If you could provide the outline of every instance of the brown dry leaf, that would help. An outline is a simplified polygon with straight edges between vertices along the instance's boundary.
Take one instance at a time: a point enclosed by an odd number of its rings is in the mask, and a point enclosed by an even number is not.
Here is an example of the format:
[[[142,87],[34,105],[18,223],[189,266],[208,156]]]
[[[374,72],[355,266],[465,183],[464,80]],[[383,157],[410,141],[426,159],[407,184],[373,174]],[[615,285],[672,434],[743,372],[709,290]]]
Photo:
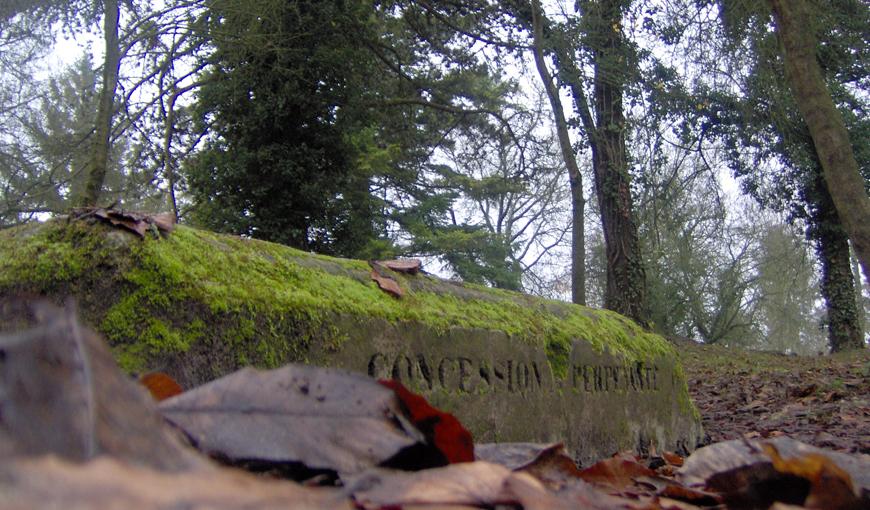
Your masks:
[[[633,501],[608,495],[597,489],[592,485],[577,479],[564,489],[556,493],[550,492],[540,481],[528,474],[519,472],[512,475],[505,482],[506,499],[514,499],[521,505],[524,510],[598,510],[627,509],[634,508]]]
[[[186,446],[176,432],[169,427],[155,410],[153,401],[142,388],[120,371],[108,347],[100,337],[80,323],[72,306],[59,308],[47,303],[16,299],[0,303],[0,327],[7,329],[0,337],[0,410],[0,453],[34,455],[53,453],[75,461],[83,461],[104,453],[159,469],[176,470],[206,467],[208,462]]]
[[[639,463],[633,456],[625,454],[619,454],[615,456],[601,461],[585,469],[581,470],[578,474],[580,478],[588,482],[612,487],[619,490],[629,487],[633,485],[633,479],[637,477],[655,477],[655,472],[647,467]]]
[[[161,231],[167,233],[171,233],[175,229],[176,225],[176,219],[174,213],[162,213],[151,216],[152,223]]]
[[[498,504],[515,504],[513,496],[504,490],[505,481],[512,475],[511,471],[502,466],[486,462],[478,462],[453,464],[444,467],[424,470],[412,473],[392,470],[376,469],[370,470],[348,480],[345,491],[363,508],[374,509],[385,507],[402,507],[406,505],[467,505],[494,506]]]
[[[650,505],[646,510],[698,510],[699,506],[694,505],[678,500],[665,497],[659,497],[655,499],[655,506]]]
[[[156,401],[161,401],[184,392],[183,388],[172,378],[168,375],[162,372],[150,372],[139,377],[139,381],[150,393]]]
[[[703,486],[709,477],[717,473],[739,468],[759,462],[771,462],[763,452],[760,445],[764,443],[773,445],[783,457],[796,457],[808,454],[817,454],[824,455],[849,474],[856,491],[870,491],[870,461],[866,456],[852,455],[821,449],[784,436],[759,441],[750,441],[736,440],[720,442],[697,450],[687,459],[683,467],[677,472],[677,480],[688,486]]]
[[[475,454],[476,460],[479,460],[499,464],[513,470],[519,468],[532,462],[545,450],[562,443],[544,444],[546,443],[480,443],[475,445]]]
[[[397,298],[401,298],[404,294],[403,290],[394,279],[388,276],[381,275],[376,269],[372,269],[371,273],[371,277],[377,284],[380,289],[392,295]]]
[[[353,510],[350,501],[337,489],[306,488],[292,482],[272,480],[225,468],[179,473],[164,473],[143,466],[103,457],[84,463],[72,463],[50,455],[45,457],[8,459],[0,464],[0,508],[14,510],[54,508],[68,510],[119,509],[155,510],[173,508],[223,510],[246,508],[264,510],[295,509],[318,510]]]
[[[530,474],[550,488],[555,490],[561,488],[571,481],[583,477],[583,473],[577,467],[574,461],[566,452],[563,443],[557,443],[544,449],[531,461],[514,470]]]
[[[236,462],[275,463],[279,464],[300,463],[311,470],[329,470],[341,473],[356,473],[388,461],[396,455],[405,455],[411,449],[422,458],[430,446],[422,444],[423,436],[405,417],[395,393],[368,377],[347,371],[302,365],[288,365],[282,368],[265,371],[246,368],[161,402],[159,408],[166,418],[184,430],[200,449]]]
[[[666,451],[662,453],[662,456],[667,463],[673,466],[681,467],[684,463],[684,458],[676,453]]]
[[[749,441],[737,440],[718,443],[698,450],[690,456],[677,474],[677,479],[688,486],[704,486],[709,490],[721,493],[728,504],[734,506],[766,507],[777,501],[790,504],[807,504],[806,499],[812,488],[812,482],[799,474],[803,470],[811,473],[813,468],[821,471],[820,465],[828,463],[847,473],[855,486],[855,495],[864,494],[863,504],[870,507],[870,500],[866,495],[870,494],[870,462],[865,458],[820,449],[786,437],[778,437],[762,441]],[[765,444],[773,446],[782,458],[805,458],[809,456],[820,456],[828,459],[823,462],[817,458],[806,465],[782,470],[775,469],[772,459],[763,450]]]
[[[422,269],[422,261],[418,259],[401,259],[397,260],[377,261],[377,263],[394,271],[410,274],[416,274]]]
[[[765,443],[760,446],[773,462],[774,469],[781,473],[797,476],[810,482],[810,490],[803,504],[808,508],[829,509],[843,509],[860,508],[860,500],[854,492],[850,475],[831,461],[829,457],[819,454],[811,453],[796,457],[783,458],[774,445]],[[870,504],[870,498],[865,502]]]
[[[717,494],[692,488],[686,487],[674,482],[670,482],[662,489],[657,492],[658,496],[693,504],[697,506],[714,506],[721,503],[721,497]]]
[[[171,233],[175,227],[175,215],[171,213],[152,214],[140,212],[119,210],[108,208],[95,208],[87,207],[73,210],[71,214],[73,218],[80,219],[90,217],[95,217],[114,226],[133,232],[142,237],[154,228],[165,234]]]

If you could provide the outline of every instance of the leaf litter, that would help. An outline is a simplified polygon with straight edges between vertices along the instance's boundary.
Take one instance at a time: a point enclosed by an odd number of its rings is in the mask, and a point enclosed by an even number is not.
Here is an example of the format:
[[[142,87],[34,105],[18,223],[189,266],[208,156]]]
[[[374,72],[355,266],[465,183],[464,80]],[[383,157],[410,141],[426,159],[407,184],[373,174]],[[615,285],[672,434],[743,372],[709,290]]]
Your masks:
[[[454,416],[436,409],[396,382],[377,381],[349,372],[295,365],[269,371],[246,369],[183,393],[168,374],[145,374],[138,384],[120,372],[101,338],[80,324],[72,308],[18,302],[0,304],[0,456],[0,508],[62,507],[67,508],[281,508],[428,509],[506,508],[521,509],[627,509],[768,508],[780,510],[807,508],[850,510],[870,507],[870,460],[859,453],[862,442],[842,443],[840,451],[815,447],[769,430],[740,429],[741,420],[724,421],[716,402],[739,408],[735,416],[758,415],[795,408],[793,399],[819,398],[802,404],[807,417],[817,405],[853,399],[867,381],[850,376],[831,390],[820,379],[778,387],[764,373],[745,371],[753,393],[741,392],[737,401],[725,386],[710,394],[701,411],[710,435],[737,434],[740,438],[703,447],[687,458],[651,449],[644,458],[624,451],[581,470],[560,444],[476,444]],[[271,469],[268,476],[221,466],[185,445],[178,428],[203,452],[237,466],[253,467],[245,461],[300,465],[312,472],[327,471],[334,475],[286,480],[299,472]],[[692,392],[698,393],[698,371],[710,368],[691,361],[686,362]],[[810,433],[808,424],[801,424],[796,431]]]

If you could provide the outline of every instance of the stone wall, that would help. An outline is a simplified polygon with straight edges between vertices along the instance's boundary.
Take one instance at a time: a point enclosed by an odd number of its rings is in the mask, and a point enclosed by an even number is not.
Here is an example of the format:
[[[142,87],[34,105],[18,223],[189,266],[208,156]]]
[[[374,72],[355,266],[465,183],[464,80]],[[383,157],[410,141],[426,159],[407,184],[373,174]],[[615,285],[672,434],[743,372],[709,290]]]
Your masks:
[[[105,335],[122,367],[131,372],[167,371],[188,388],[247,365],[274,367],[292,361],[353,369],[378,378],[395,378],[427,396],[433,404],[456,414],[480,442],[563,442],[584,463],[623,450],[654,446],[659,450],[691,450],[701,438],[700,420],[688,394],[675,349],[662,338],[613,313],[515,293],[442,280],[426,274],[408,275],[386,271],[403,291],[401,299],[381,291],[372,280],[367,262],[324,257],[269,243],[180,227],[169,235],[140,237],[95,222],[62,220],[0,231],[0,298],[23,293],[43,295],[59,303],[70,298],[77,300],[86,320]]]

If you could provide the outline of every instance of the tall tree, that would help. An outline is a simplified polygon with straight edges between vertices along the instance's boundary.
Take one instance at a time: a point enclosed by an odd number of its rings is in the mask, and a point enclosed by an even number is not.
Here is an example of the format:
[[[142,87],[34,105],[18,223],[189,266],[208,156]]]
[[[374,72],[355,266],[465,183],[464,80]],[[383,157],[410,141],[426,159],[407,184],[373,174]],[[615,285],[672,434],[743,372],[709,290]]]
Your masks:
[[[206,147],[186,169],[201,221],[216,229],[233,231],[309,249],[359,257],[379,256],[378,250],[396,250],[390,230],[402,229],[414,237],[443,227],[434,218],[443,214],[450,198],[437,195],[426,178],[436,175],[430,157],[458,125],[498,114],[497,106],[506,90],[466,47],[456,44],[456,35],[411,2],[372,3],[363,1],[262,0],[256,3],[228,0],[211,4],[210,30],[216,50],[210,58],[210,74],[199,94],[199,119],[213,130]]]
[[[776,29],[785,59],[786,74],[799,109],[808,127],[823,170],[826,184],[839,216],[860,260],[866,278],[870,281],[870,201],[853,151],[848,132],[841,114],[834,104],[817,57],[819,49],[817,36],[818,20],[824,18],[816,14],[807,0],[768,0],[776,22]]]
[[[96,114],[94,132],[91,147],[91,157],[84,194],[81,199],[81,206],[96,206],[105,182],[111,145],[111,130],[115,104],[115,97],[121,60],[121,52],[119,38],[119,28],[120,12],[118,0],[104,0],[103,29],[105,48],[100,96]]]
[[[622,313],[644,324],[648,324],[648,309],[645,270],[633,210],[626,144],[626,125],[623,107],[623,93],[630,73],[631,51],[626,43],[622,26],[623,11],[631,3],[624,0],[601,0],[594,2],[581,2],[594,69],[593,92],[595,111],[595,128],[590,134],[596,193],[601,214],[608,264],[608,278],[605,307]]]
[[[860,347],[862,335],[853,298],[843,300],[842,296],[854,296],[854,283],[849,275],[848,262],[841,255],[846,238],[844,229],[833,205],[813,140],[793,97],[783,80],[784,66],[780,45],[769,29],[770,13],[765,3],[752,2],[720,2],[716,4],[692,5],[688,9],[697,9],[689,16],[673,16],[659,27],[661,36],[669,35],[703,72],[694,77],[694,93],[687,94],[667,79],[672,72],[660,71],[654,87],[659,108],[677,112],[680,120],[678,133],[683,143],[724,142],[724,151],[735,174],[741,177],[744,190],[766,208],[786,212],[789,221],[805,223],[807,237],[815,246],[822,272],[820,283],[823,296],[841,296],[838,300],[826,298],[830,346],[834,349]],[[818,57],[825,70],[826,79],[851,132],[857,156],[867,154],[867,123],[861,114],[867,108],[856,90],[866,89],[868,71],[860,49],[862,41],[866,40],[867,11],[855,8],[855,1],[834,2],[820,16],[819,26],[838,27],[821,33],[824,37]],[[708,24],[696,32],[682,20],[691,19],[708,20]],[[866,190],[870,175],[864,175],[862,187]],[[691,43],[682,42],[672,34],[679,34]]]
[[[749,62],[751,71],[744,80],[747,99],[734,110],[742,112],[735,127],[743,146],[776,156],[787,167],[773,169],[774,177],[767,177],[756,162],[742,162],[738,151],[732,152],[732,160],[739,173],[746,177],[749,190],[763,203],[771,207],[789,211],[792,220],[806,221],[808,239],[814,243],[821,267],[821,292],[826,302],[829,345],[833,351],[864,347],[863,334],[855,304],[855,283],[850,270],[848,240],[842,219],[835,206],[829,182],[823,178],[824,169],[810,129],[801,115],[798,101],[782,82],[783,66],[788,74],[788,59],[778,58],[780,49],[766,31],[752,23],[744,24],[738,29],[731,29],[730,37],[747,37],[753,49]],[[852,112],[853,108],[861,111],[860,99],[854,98],[846,83],[850,81],[858,85],[869,75],[865,64],[851,62],[850,45],[855,33],[867,29],[859,20],[842,25],[841,29],[825,32],[827,52],[818,56],[824,62],[826,76],[848,121],[848,128],[858,135],[854,145],[860,155],[867,153],[866,137],[859,134],[867,131],[869,123]],[[845,5],[837,5],[822,17],[840,20],[846,13],[840,11]],[[866,195],[868,176],[861,176],[862,189]],[[736,17],[748,15],[731,11],[730,15]],[[763,12],[758,14],[761,20],[768,18]]]
[[[626,140],[626,123],[623,106],[623,95],[636,69],[636,56],[623,31],[622,17],[631,2],[626,0],[577,1],[576,12],[565,24],[557,26],[541,12],[540,21],[548,52],[554,58],[561,82],[570,90],[580,121],[579,125],[591,151],[594,182],[605,240],[607,269],[607,281],[604,306],[645,324],[649,321],[645,271],[633,210]],[[512,4],[514,17],[529,32],[534,30],[533,6],[525,1]],[[592,71],[591,83],[592,101],[588,99],[581,60],[585,55],[591,63]]]
[[[804,191],[810,202],[810,225],[808,229],[808,237],[816,242],[817,250],[822,267],[821,293],[826,303],[827,315],[828,338],[830,347],[834,352],[864,347],[863,331],[857,306],[855,283],[851,269],[848,237],[841,224],[839,216],[822,175],[821,170],[817,164]]]
[[[571,299],[573,303],[586,305],[586,297],[585,202],[582,174],[577,163],[577,158],[571,142],[568,125],[562,104],[558,86],[554,81],[546,60],[549,47],[544,39],[543,12],[539,0],[532,0],[531,10],[533,39],[532,50],[536,68],[551,106],[560,148],[569,179],[572,201]]]

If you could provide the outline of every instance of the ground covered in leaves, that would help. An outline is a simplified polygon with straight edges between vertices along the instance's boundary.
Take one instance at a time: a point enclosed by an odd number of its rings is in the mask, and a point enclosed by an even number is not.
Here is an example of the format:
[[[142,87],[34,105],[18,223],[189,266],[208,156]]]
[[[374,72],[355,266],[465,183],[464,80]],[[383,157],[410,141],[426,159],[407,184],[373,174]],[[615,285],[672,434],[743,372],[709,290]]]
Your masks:
[[[456,418],[433,407],[395,381],[378,381],[358,373],[298,364],[267,370],[245,368],[184,392],[168,375],[153,373],[135,380],[120,371],[105,341],[80,321],[74,308],[17,300],[0,304],[0,508],[274,509],[347,510],[861,510],[870,508],[870,456],[860,453],[866,450],[868,356],[867,352],[821,358],[793,358],[689,345],[680,348],[712,443],[686,457],[668,451],[623,452],[579,468],[562,444],[500,443],[477,444]]]
[[[870,454],[870,350],[821,356],[794,356],[678,342],[689,385],[689,391],[700,412],[706,434],[713,443],[732,439],[773,437],[785,435],[822,448],[850,453]]]

